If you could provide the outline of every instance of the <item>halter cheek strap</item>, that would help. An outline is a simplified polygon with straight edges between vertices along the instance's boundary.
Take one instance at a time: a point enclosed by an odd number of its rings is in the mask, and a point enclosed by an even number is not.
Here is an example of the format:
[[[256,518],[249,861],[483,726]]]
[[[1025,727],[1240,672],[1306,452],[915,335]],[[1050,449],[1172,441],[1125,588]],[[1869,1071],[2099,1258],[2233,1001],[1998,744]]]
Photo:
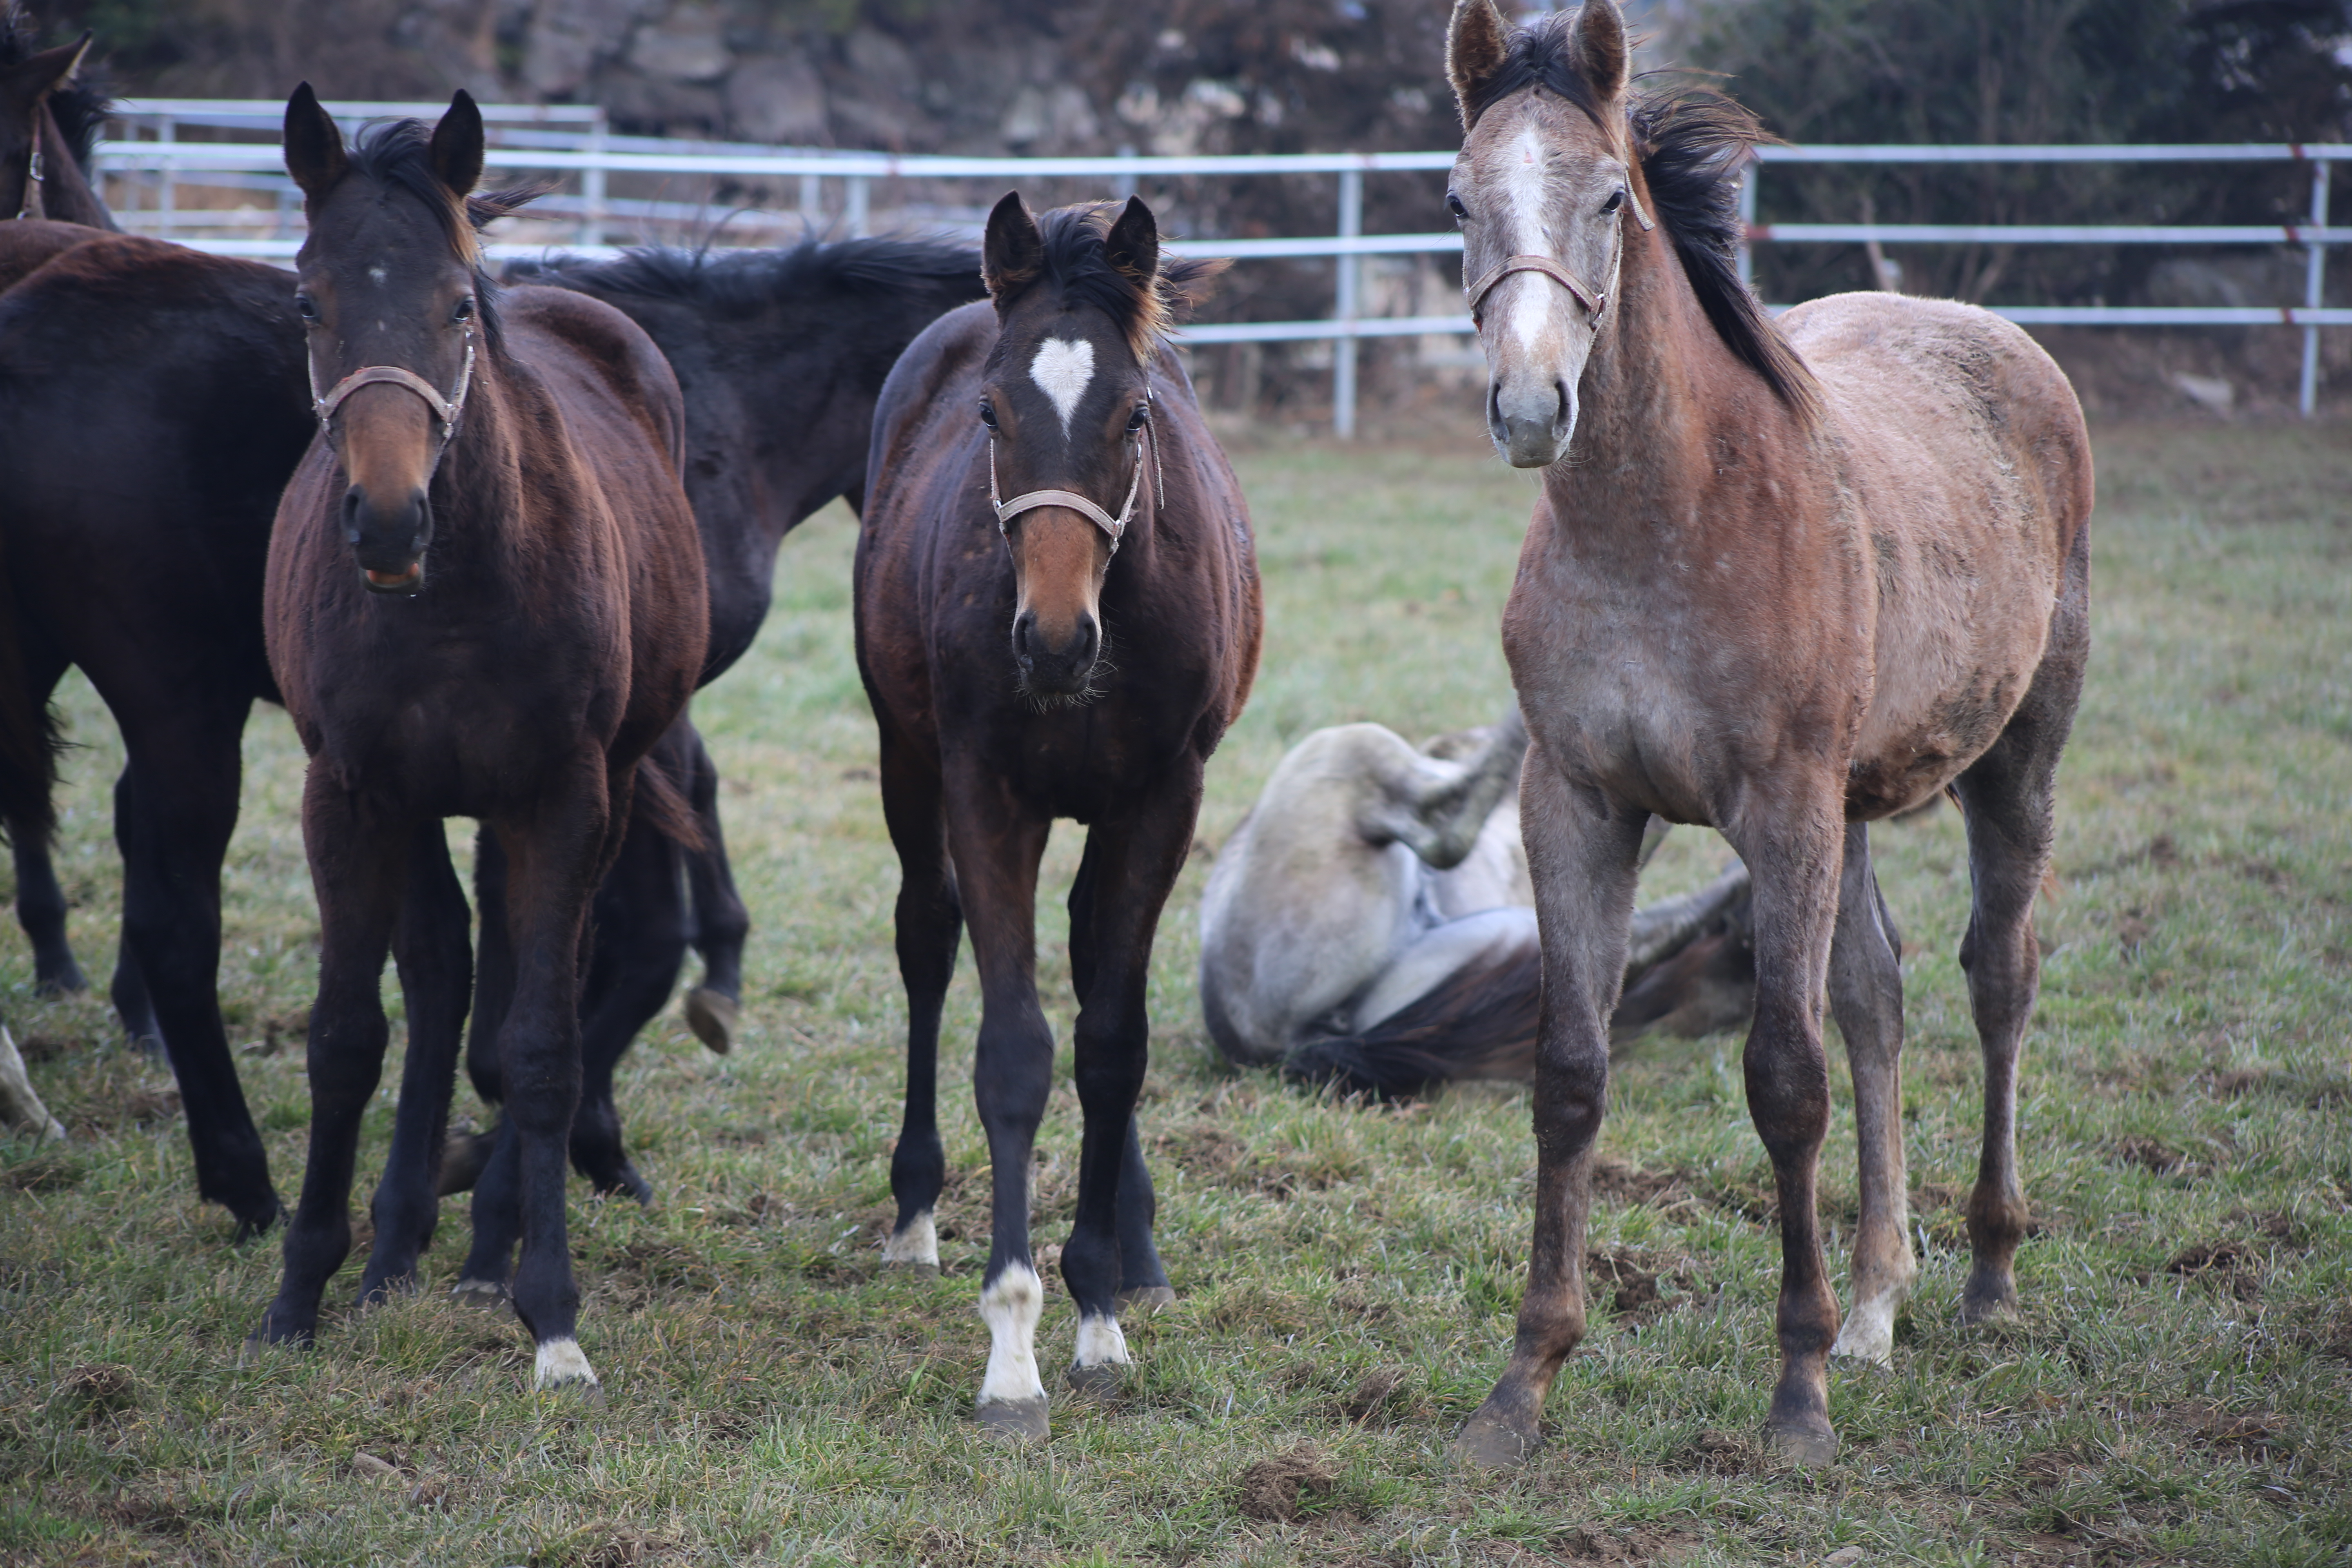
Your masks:
[[[1138,433],[1135,474],[1119,513],[1114,517],[1091,500],[1070,490],[1053,489],[1029,491],[1007,500],[1001,498],[995,458],[996,438],[992,431],[988,437],[990,479],[989,498],[1003,534],[1013,518],[1026,511],[1050,506],[1067,508],[1086,516],[1108,536],[1114,557],[1135,510],[1143,470],[1143,447],[1149,444],[1155,475],[1158,504],[1164,508],[1164,475],[1160,467],[1159,447],[1149,418]],[[1147,387],[1147,405],[1152,400]]]
[[[1486,298],[1507,278],[1517,273],[1536,273],[1549,278],[1568,290],[1585,310],[1596,327],[1608,310],[1609,294],[1591,288],[1552,257],[1528,254],[1507,257],[1466,286],[1465,291],[1474,321],[1479,319]],[[1626,190],[1626,205],[1644,232],[1654,229],[1654,223],[1631,189]]]
[[[443,447],[448,444],[468,394],[475,358],[472,327],[467,324],[464,361],[454,394],[446,399],[427,380],[404,368],[392,365],[367,365],[343,377],[331,391],[321,396],[318,391],[314,363],[310,370],[314,406],[322,432],[331,435],[331,425],[335,413],[352,393],[368,384],[396,385],[415,395],[427,405],[441,426]]]
[[[46,217],[42,184],[45,174],[42,122],[47,117],[37,108],[32,125],[32,142],[21,209],[16,216],[19,219]]]

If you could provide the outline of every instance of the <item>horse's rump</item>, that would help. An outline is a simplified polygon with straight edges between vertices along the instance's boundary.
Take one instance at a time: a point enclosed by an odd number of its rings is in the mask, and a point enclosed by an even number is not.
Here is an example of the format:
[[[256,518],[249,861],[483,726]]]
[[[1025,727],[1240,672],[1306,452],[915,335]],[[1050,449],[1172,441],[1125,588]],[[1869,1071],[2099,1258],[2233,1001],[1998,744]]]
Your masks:
[[[1929,798],[1995,741],[2023,698],[2043,655],[2066,564],[2091,511],[2091,460],[2080,408],[2062,372],[2021,328],[1973,306],[1879,293],[1831,296],[1789,311],[1782,323],[1819,380],[1846,494],[1866,535],[1877,585],[1873,697],[1856,742],[1847,808],[1853,818],[1877,818]]]

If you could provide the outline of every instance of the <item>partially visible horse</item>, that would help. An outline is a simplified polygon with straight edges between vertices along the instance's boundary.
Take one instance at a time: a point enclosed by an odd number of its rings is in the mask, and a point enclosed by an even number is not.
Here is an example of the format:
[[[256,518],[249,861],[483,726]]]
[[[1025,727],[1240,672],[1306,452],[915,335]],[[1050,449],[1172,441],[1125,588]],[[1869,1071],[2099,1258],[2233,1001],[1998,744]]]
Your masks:
[[[117,226],[89,179],[95,142],[110,107],[103,94],[76,78],[92,36],[41,51],[33,46],[37,24],[17,5],[0,16],[0,218],[42,218],[113,231]]]
[[[1238,1066],[1280,1066],[1289,1077],[1383,1095],[1407,1094],[1463,1079],[1528,1079],[1534,1070],[1541,955],[1515,797],[1528,736],[1515,709],[1500,725],[1415,749],[1385,726],[1363,722],[1312,731],[1278,763],[1249,815],[1217,852],[1202,903],[1200,982],[1205,1025],[1225,1058]],[[1639,910],[1626,967],[1629,984],[1663,969],[1739,907],[1748,884],[1738,865],[1704,889]],[[1638,1023],[1647,1024],[1687,1004],[1696,986],[1680,974],[1644,998]]]
[[[966,306],[928,329],[892,371],[877,412],[854,593],[859,666],[877,723],[884,814],[902,866],[896,942],[909,1007],[907,1108],[890,1173],[898,1215],[884,1257],[896,1264],[937,1266],[933,1211],[946,1172],[934,1109],[939,1026],[961,933],[969,925],[984,996],[974,1089],[992,1161],[993,1239],[980,1297],[992,1342],[976,1415],[991,1429],[1034,1439],[1049,1428],[1034,1338],[1045,1297],[1029,1247],[1031,1152],[1051,1085],[1055,1042],[1035,994],[1034,917],[1039,861],[1055,817],[1089,825],[1070,901],[1076,1089],[1084,1116],[1076,1215],[1061,1265],[1079,1313],[1074,1380],[1108,1383],[1129,1358],[1117,1316],[1122,1302],[1173,1299],[1150,1237],[1154,1199],[1133,1123],[1149,1051],[1148,967],[1159,915],[1192,847],[1206,761],[1245,701],[1259,658],[1263,610],[1244,500],[1163,335],[1171,312],[1201,289],[1213,268],[1164,257],[1145,204],[1060,209],[1035,219],[1015,192],[991,212],[982,253],[992,304]]]
[[[396,952],[409,1005],[410,1045],[362,1300],[407,1283],[436,1221],[435,1181],[470,978],[467,910],[448,860],[443,818],[475,816],[502,841],[515,980],[499,1041],[508,1131],[491,1171],[509,1173],[520,1212],[522,1253],[510,1300],[537,1342],[536,1385],[596,1384],[575,1335],[578,1304],[564,1224],[567,1152],[580,1090],[579,995],[589,904],[625,832],[635,791],[663,785],[639,765],[682,713],[704,664],[708,612],[699,541],[678,475],[685,414],[674,375],[649,338],[616,310],[564,289],[498,290],[483,269],[474,226],[518,206],[530,193],[472,197],[485,161],[481,115],[462,90],[432,132],[413,120],[377,128],[352,150],[306,83],[288,104],[284,151],[310,223],[297,270],[320,429],[278,504],[264,609],[272,667],[310,762],[302,821],[321,917],[321,975],[308,1041],[313,1110],[302,1195],[286,1232],[284,1282],[257,1333],[272,1342],[310,1340],[323,1288],[352,1244],[347,1203],[362,1115],[376,1087],[388,1032],[378,988],[387,948]],[[691,833],[684,802],[673,799],[669,819]],[[476,1222],[499,1200],[487,1176]]]
[[[1814,300],[1773,323],[1737,276],[1737,185],[1757,124],[1722,99],[1632,94],[1624,20],[1610,0],[1510,28],[1491,0],[1457,0],[1446,60],[1466,132],[1448,201],[1464,231],[1465,288],[1490,368],[1486,410],[1497,449],[1543,479],[1502,633],[1531,739],[1520,799],[1544,957],[1533,1112],[1538,1163],[1529,1273],[1510,1363],[1460,1440],[1478,1463],[1514,1463],[1537,1444],[1544,1394],[1586,1327],[1582,1267],[1595,1142],[1607,1100],[1609,1017],[1623,976],[1638,848],[1649,816],[1717,826],[1751,872],[1757,1007],[1744,1060],[1748,1108],[1773,1166],[1784,1263],[1776,1321],[1783,1362],[1767,1426],[1783,1450],[1808,1463],[1834,1454],[1825,1376],[1832,1353],[1884,1363],[1911,1279],[1899,1075],[1902,1012],[1896,936],[1871,867],[1867,826],[1950,789],[1967,817],[1974,905],[1960,951],[1985,1059],[1984,1147],[1967,1215],[1973,1255],[1960,1310],[1971,1323],[2010,1308],[2027,1214],[2014,1154],[2017,1057],[2038,984],[2032,905],[2052,855],[2053,784],[2087,659],[2091,454],[2079,406],[2063,374],[2022,331],[1979,309],[1874,292]],[[1825,994],[1846,1042],[1854,1086],[1862,1205],[1853,1254],[1853,1312],[1842,1330],[1816,1223],[1816,1175],[1831,1106],[1820,1019]]]

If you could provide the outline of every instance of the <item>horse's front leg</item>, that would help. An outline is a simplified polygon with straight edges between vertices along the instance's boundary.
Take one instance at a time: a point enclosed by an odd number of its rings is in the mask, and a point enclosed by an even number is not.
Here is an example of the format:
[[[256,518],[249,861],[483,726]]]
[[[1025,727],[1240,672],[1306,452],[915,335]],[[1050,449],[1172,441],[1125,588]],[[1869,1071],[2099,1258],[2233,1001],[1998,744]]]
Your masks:
[[[1521,782],[1522,826],[1537,900],[1544,973],[1532,1101],[1538,1173],[1528,1275],[1511,1356],[1504,1373],[1457,1439],[1456,1451],[1466,1462],[1486,1468],[1517,1464],[1539,1448],[1543,1402],[1561,1363],[1584,1336],[1587,1309],[1581,1269],[1590,1200],[1592,1150],[1604,1113],[1609,1064],[1608,1025],[1622,984],[1645,811],[1622,806],[1563,777],[1540,748],[1529,748]]]
[[[1783,1268],[1775,1324],[1784,1361],[1766,1424],[1768,1434],[1784,1452],[1803,1464],[1827,1463],[1838,1447],[1827,1409],[1826,1363],[1839,1328],[1839,1312],[1822,1249],[1816,1208],[1819,1163],[1831,1100],[1820,1026],[1844,850],[1843,799],[1832,786],[1814,789],[1799,781],[1756,781],[1750,794],[1774,807],[1724,827],[1752,874],[1757,1005],[1742,1063],[1750,1116],[1773,1167],[1782,1239]]]
[[[330,770],[313,762],[306,782],[302,823],[322,928],[320,983],[309,1028],[307,1062],[312,1106],[308,1154],[299,1200],[285,1234],[283,1282],[255,1336],[265,1342],[307,1343],[314,1337],[321,1292],[350,1251],[351,1227],[347,1206],[363,1113],[379,1080],[389,1029],[379,994],[382,973],[401,905],[413,822],[392,820],[331,780]]]
[[[1151,1237],[1154,1197],[1138,1142],[1134,1112],[1149,1062],[1148,980],[1156,923],[1189,852],[1202,793],[1202,765],[1191,756],[1161,775],[1125,816],[1093,826],[1070,899],[1073,973],[1082,1007],[1075,1027],[1075,1072],[1084,1119],[1077,1209],[1062,1268],[1080,1315],[1070,1384],[1084,1389],[1113,1386],[1129,1358],[1117,1312],[1129,1299],[1157,1304],[1173,1297]]]
[[[1017,802],[1003,781],[976,765],[950,769],[946,789],[946,806],[957,889],[970,929],[984,1000],[974,1068],[975,1098],[992,1160],[992,1247],[982,1284],[980,1307],[992,1336],[991,1352],[974,1413],[982,1426],[1007,1436],[1040,1440],[1048,1435],[1047,1400],[1035,1361],[1034,1338],[1045,1296],[1029,1246],[1031,1165],[1035,1137],[1049,1094],[1055,1042],[1034,991],[1034,882],[1051,821]]]
[[[1861,1207],[1851,1261],[1852,1309],[1832,1347],[1832,1355],[1882,1366],[1891,1363],[1895,1317],[1908,1295],[1917,1269],[1907,1232],[1907,1189],[1901,1104],[1901,1059],[1904,1023],[1899,935],[1881,894],[1871,860],[1866,824],[1848,826],[1829,973],[1829,1001],[1846,1045],[1854,1094]]]
[[[569,1143],[581,1090],[579,978],[587,907],[606,857],[610,805],[604,757],[594,751],[578,758],[528,816],[496,824],[509,863],[507,894],[514,964],[514,990],[497,1043],[506,1094],[500,1142],[511,1142],[521,1246],[511,1292],[514,1308],[537,1342],[534,1386],[597,1385],[596,1373],[577,1343],[578,1293],[569,1254],[565,1206]],[[491,1185],[487,1176],[475,1205],[478,1215]]]
[[[409,1037],[392,1145],[372,1209],[376,1237],[359,1294],[362,1306],[381,1300],[394,1289],[414,1289],[416,1260],[431,1240],[437,1223],[439,1175],[454,1079],[472,983],[470,911],[448,855],[446,835],[437,820],[419,823],[408,849],[405,889],[393,943],[407,1014]]]

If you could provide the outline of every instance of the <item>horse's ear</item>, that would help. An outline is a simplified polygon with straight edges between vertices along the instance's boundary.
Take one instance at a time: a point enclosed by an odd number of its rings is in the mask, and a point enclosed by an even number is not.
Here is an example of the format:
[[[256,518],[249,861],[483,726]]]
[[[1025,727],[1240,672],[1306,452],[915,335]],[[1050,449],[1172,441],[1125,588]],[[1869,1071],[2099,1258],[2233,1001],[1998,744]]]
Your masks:
[[[1034,279],[1043,269],[1043,237],[1034,216],[1016,190],[1001,198],[988,217],[982,251],[982,277],[992,297],[1001,307]]]
[[[480,111],[472,97],[461,88],[454,93],[450,107],[436,125],[430,141],[429,156],[433,168],[445,185],[460,200],[467,196],[479,182],[484,165],[485,133]]]
[[[1114,269],[1140,290],[1149,291],[1160,271],[1160,247],[1155,216],[1139,196],[1131,195],[1105,237],[1106,259]]]
[[[1586,0],[1573,24],[1571,46],[1579,72],[1603,102],[1612,102],[1623,93],[1628,83],[1630,47],[1624,20],[1614,0]]]
[[[1465,132],[1471,129],[1486,100],[1488,87],[1502,69],[1507,58],[1509,28],[1493,0],[1457,0],[1447,37],[1446,68]]]
[[[341,132],[307,81],[300,84],[289,99],[286,113],[283,135],[284,158],[289,173],[310,202],[321,201],[345,174],[349,165]]]
[[[31,107],[71,77],[89,46],[92,35],[86,32],[80,40],[37,53],[14,65],[0,68],[0,96],[12,104]]]

